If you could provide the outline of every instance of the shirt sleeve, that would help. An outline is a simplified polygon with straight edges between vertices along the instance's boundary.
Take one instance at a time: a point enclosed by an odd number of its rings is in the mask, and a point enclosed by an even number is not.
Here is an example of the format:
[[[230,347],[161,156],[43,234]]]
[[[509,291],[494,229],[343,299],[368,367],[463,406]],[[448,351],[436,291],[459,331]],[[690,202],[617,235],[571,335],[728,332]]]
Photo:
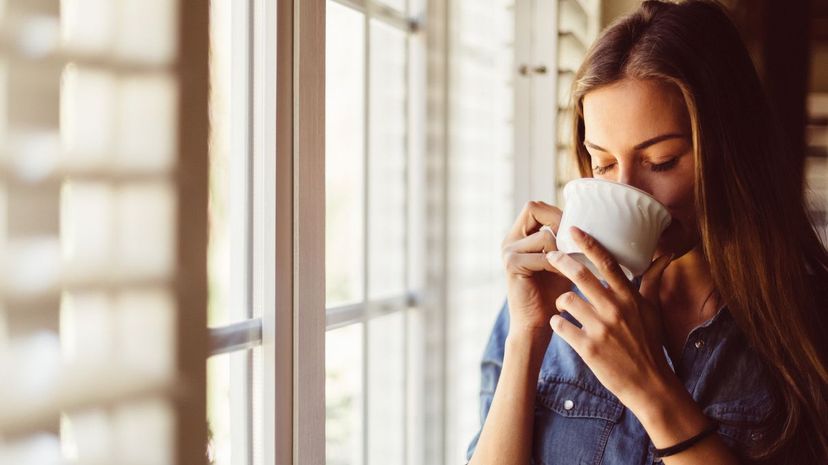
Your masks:
[[[482,356],[481,363],[481,378],[479,402],[480,418],[480,427],[468,446],[466,454],[467,464],[471,459],[476,448],[482,428],[491,406],[495,389],[502,369],[505,343],[509,328],[509,319],[508,304],[504,302],[495,322]]]

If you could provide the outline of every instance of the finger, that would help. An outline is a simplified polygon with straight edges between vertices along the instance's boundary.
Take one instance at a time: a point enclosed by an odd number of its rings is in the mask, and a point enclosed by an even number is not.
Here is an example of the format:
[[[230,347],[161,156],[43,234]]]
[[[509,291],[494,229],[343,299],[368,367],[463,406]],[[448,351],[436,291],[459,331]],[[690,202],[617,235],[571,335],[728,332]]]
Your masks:
[[[592,305],[584,300],[575,292],[570,291],[562,294],[555,301],[556,308],[560,311],[567,311],[585,328],[593,327],[600,322]]]
[[[618,293],[627,297],[632,296],[632,285],[622,270],[614,256],[596,239],[573,225],[570,232],[573,238],[582,251],[591,262],[595,264],[598,269],[611,288]]]
[[[515,242],[506,247],[507,250],[522,253],[547,252],[557,250],[556,241],[553,233],[549,229],[543,228],[537,232]]]
[[[512,251],[504,254],[504,263],[507,273],[511,274],[526,275],[530,275],[542,271],[549,271],[560,275],[561,273],[554,267],[548,261],[543,253],[521,253]]]
[[[555,314],[550,318],[550,325],[555,333],[571,346],[574,350],[580,354],[582,348],[587,337],[583,331],[560,315]]]
[[[546,254],[546,258],[558,271],[569,279],[576,285],[592,304],[596,309],[612,303],[610,291],[604,287],[588,268],[574,259],[564,252],[557,251],[553,251]]]
[[[535,232],[543,225],[550,225],[557,231],[563,211],[556,207],[539,201],[531,201],[526,204],[507,237],[509,242],[525,237]]]
[[[658,294],[661,280],[664,271],[673,259],[674,253],[669,256],[663,255],[654,261],[643,275],[639,291],[642,296],[651,302],[657,303],[659,298]]]

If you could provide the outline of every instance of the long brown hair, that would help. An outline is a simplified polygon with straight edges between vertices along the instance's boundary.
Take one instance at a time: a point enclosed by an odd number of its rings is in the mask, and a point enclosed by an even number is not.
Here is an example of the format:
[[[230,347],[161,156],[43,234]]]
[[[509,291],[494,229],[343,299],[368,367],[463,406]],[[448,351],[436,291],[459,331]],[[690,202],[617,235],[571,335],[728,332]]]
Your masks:
[[[592,90],[626,78],[658,80],[672,84],[682,93],[690,116],[696,171],[695,198],[702,248],[717,289],[747,340],[761,357],[775,381],[777,400],[772,420],[776,429],[754,459],[773,460],[777,456],[795,464],[828,463],[828,370],[826,366],[826,294],[819,295],[828,285],[828,255],[809,217],[792,154],[787,151],[752,62],[725,8],[711,0],[690,0],[679,4],[653,0],[643,2],[638,10],[609,26],[592,46],[573,83],[573,141],[579,170],[583,177],[592,177],[590,157],[584,146],[583,96]]]

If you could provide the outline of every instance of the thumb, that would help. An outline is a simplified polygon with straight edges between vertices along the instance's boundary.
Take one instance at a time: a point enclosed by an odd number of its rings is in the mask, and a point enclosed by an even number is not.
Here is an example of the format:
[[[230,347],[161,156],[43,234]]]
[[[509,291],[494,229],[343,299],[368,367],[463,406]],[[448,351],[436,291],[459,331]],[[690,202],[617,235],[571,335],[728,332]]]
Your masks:
[[[658,293],[663,272],[672,260],[675,254],[672,254],[668,256],[664,255],[655,260],[644,274],[641,283],[639,290],[640,294],[646,299],[657,304],[658,300]]]

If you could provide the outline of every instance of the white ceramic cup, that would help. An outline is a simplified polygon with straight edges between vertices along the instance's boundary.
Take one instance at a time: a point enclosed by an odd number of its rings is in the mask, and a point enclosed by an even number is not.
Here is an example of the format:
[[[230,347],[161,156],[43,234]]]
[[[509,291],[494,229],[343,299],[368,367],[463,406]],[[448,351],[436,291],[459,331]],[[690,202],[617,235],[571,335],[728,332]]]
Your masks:
[[[569,227],[576,226],[596,239],[615,257],[629,281],[642,275],[650,266],[658,240],[672,220],[666,207],[646,192],[625,184],[594,178],[580,178],[568,182],[563,189],[565,206],[556,238],[557,249],[565,252],[584,265],[599,279],[606,281],[596,266],[584,254],[571,235]]]

